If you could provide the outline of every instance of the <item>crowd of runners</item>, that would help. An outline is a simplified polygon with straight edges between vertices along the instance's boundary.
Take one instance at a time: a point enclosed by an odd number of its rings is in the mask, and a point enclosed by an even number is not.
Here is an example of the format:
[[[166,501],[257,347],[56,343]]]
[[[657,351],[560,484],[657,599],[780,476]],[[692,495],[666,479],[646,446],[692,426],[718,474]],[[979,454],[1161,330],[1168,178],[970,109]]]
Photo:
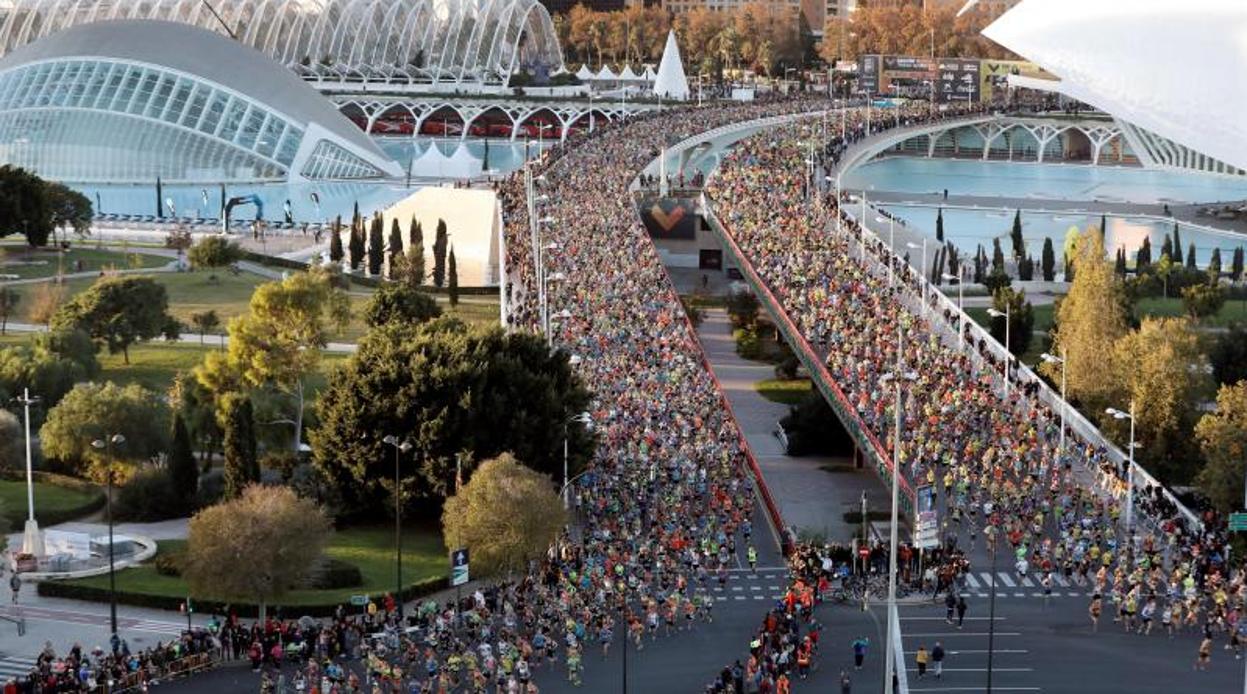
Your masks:
[[[1004,394],[999,367],[984,343],[969,339],[962,350],[957,342],[958,315],[923,305],[922,274],[871,234],[864,235],[853,217],[843,216],[835,192],[820,183],[819,170],[832,163],[843,146],[837,134],[827,140],[822,124],[810,119],[768,131],[737,146],[711,178],[708,191],[719,220],[840,387],[859,421],[892,456],[895,389],[881,377],[897,370],[899,348],[904,426],[897,458],[903,475],[914,483],[934,486],[944,525],[942,535],[947,558],[958,562],[944,586],[956,592],[970,567],[958,548],[1000,550],[1002,567],[1050,586],[1054,572],[1071,582],[1094,587],[1093,621],[1108,600],[1123,628],[1150,632],[1157,621],[1222,635],[1238,651],[1244,603],[1243,571],[1231,571],[1225,560],[1226,537],[1217,518],[1206,516],[1202,529],[1182,518],[1155,487],[1136,494],[1136,533],[1132,542],[1123,530],[1124,470],[1102,450],[1067,430],[1062,451],[1060,417],[1017,383]],[[860,119],[854,116],[847,140],[861,136]],[[857,213],[857,203],[845,200],[844,212]]]

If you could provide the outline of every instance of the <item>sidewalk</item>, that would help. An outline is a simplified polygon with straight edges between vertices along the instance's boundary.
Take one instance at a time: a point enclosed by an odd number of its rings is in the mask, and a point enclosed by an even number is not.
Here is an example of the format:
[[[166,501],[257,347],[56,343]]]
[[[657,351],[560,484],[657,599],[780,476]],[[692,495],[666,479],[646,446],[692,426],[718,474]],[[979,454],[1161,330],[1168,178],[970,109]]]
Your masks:
[[[830,541],[848,541],[856,531],[857,525],[844,523],[844,512],[859,510],[861,494],[866,491],[871,507],[882,508],[888,499],[887,492],[869,470],[853,470],[850,459],[826,456],[788,457],[774,433],[777,423],[788,411],[788,406],[770,401],[758,394],[754,387],[755,382],[774,377],[773,365],[745,360],[736,354],[729,321],[725,309],[706,309],[698,334],[709,360],[737,417],[737,422],[753,451],[785,523],[802,531],[821,535]]]

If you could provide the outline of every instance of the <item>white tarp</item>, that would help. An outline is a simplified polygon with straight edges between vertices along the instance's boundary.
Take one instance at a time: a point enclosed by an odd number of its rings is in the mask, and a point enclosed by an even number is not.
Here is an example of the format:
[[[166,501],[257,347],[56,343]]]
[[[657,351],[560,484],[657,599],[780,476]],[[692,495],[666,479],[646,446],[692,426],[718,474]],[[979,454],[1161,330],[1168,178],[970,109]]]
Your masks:
[[[670,30],[665,45],[653,88],[655,94],[663,97],[682,100],[686,100],[689,95],[689,88],[676,40],[674,30]]]
[[[619,80],[630,81],[637,81],[641,79],[632,69],[630,65],[626,65],[619,75]]]
[[[618,77],[607,65],[603,65],[597,74],[596,79],[606,81],[616,80]]]
[[[647,81],[652,82],[656,79],[656,73],[652,65],[647,64],[643,73],[642,78]]]
[[[1145,129],[1237,167],[1247,169],[1247,91],[1243,86],[1247,68],[1247,3],[1242,0],[1129,0],[1024,0],[985,29],[982,34],[1060,77],[1062,92]]]
[[[582,81],[591,80],[595,78],[595,74],[588,68],[587,64],[583,64],[575,74],[576,77]]]

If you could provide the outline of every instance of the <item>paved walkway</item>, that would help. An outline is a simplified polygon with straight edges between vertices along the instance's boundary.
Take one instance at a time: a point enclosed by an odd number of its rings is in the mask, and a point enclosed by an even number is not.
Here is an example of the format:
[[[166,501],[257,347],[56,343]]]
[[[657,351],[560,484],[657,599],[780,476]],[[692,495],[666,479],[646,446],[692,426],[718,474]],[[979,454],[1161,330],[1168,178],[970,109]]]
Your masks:
[[[848,541],[859,526],[844,523],[844,512],[859,509],[862,491],[866,491],[869,505],[881,509],[887,498],[887,492],[871,472],[852,469],[850,459],[827,456],[787,457],[774,433],[778,420],[787,413],[789,407],[763,398],[754,387],[755,382],[774,377],[774,367],[770,364],[745,360],[736,354],[729,321],[725,309],[707,309],[698,334],[713,369],[731,403],[739,425],[755,455],[764,477],[786,523],[802,531],[820,535],[830,540]]]

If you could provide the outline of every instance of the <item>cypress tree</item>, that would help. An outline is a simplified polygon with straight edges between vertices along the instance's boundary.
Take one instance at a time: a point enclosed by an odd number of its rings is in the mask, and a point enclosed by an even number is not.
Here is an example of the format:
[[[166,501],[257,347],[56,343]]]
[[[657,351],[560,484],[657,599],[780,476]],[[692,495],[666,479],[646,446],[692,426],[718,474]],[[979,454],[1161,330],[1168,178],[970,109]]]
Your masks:
[[[189,431],[181,414],[175,412],[172,429],[171,446],[169,453],[168,468],[171,481],[178,498],[185,503],[193,502],[198,488],[198,470],[194,457]]]
[[[352,270],[357,270],[363,264],[365,257],[365,236],[362,225],[362,220],[356,218],[352,225],[348,246],[350,266]]]
[[[1171,257],[1172,261],[1177,265],[1182,265],[1184,261],[1182,244],[1180,237],[1180,228],[1177,222],[1175,222],[1173,232],[1173,254]]]
[[[1241,246],[1236,248],[1232,257],[1231,275],[1235,282],[1241,281],[1244,269],[1244,250]]]
[[[457,270],[457,264],[453,247],[450,247],[447,260],[447,277],[448,297],[449,303],[452,307],[456,307],[459,302],[459,296]]]
[[[1220,277],[1222,264],[1220,250],[1219,248],[1214,248],[1211,254],[1207,270],[1211,283],[1216,284]]]
[[[1020,260],[1025,253],[1024,242],[1020,217],[1020,208],[1015,213],[1011,231],[1012,249],[1012,254],[1015,261]]]
[[[942,207],[938,209],[936,224],[936,237],[939,242],[944,242],[944,222],[942,214]]]
[[[440,288],[444,286],[445,280],[446,268],[445,263],[448,244],[448,232],[444,220],[439,219],[435,234],[435,240],[433,246],[434,261],[433,274],[433,283],[436,287]]]
[[[237,497],[246,486],[259,481],[259,468],[256,453],[256,438],[254,428],[253,408],[249,397],[241,394],[233,394],[226,396],[223,404],[225,415],[224,448],[225,462],[223,482],[225,498],[230,499]]]
[[[945,245],[948,250],[947,257],[947,274],[955,276],[959,276],[959,271],[961,262],[958,249],[950,243]]]
[[[985,271],[985,253],[981,243],[978,247],[974,260],[974,268],[973,281],[976,283],[982,283]]]
[[[1067,282],[1072,282],[1074,278],[1075,268],[1072,256],[1066,252],[1064,259],[1064,280]]]
[[[1167,256],[1168,255],[1172,262],[1174,256],[1172,240],[1170,235],[1166,233],[1160,252],[1160,257]]]
[[[1032,258],[1026,253],[1018,263],[1018,273],[1020,281],[1031,281],[1033,278],[1034,263]]]
[[[1193,242],[1189,244],[1186,259],[1186,267],[1193,270],[1197,268],[1196,264],[1195,249],[1194,243]]]
[[[1100,226],[1100,231],[1102,236],[1107,236],[1107,224],[1106,215],[1102,214]]]
[[[1005,263],[1003,254],[1000,243],[999,238],[993,238],[993,249],[991,267],[993,273],[997,272],[1004,273],[1005,271]]]
[[[1055,266],[1055,258],[1052,240],[1050,237],[1045,237],[1041,257],[1041,265],[1043,280],[1050,283],[1054,280]]]
[[[368,241],[368,265],[369,275],[373,277],[380,276],[384,262],[384,246],[383,231],[384,227],[383,220],[379,214],[373,217],[370,227]]]
[[[1150,268],[1151,262],[1151,248],[1150,237],[1145,236],[1141,245],[1136,255],[1136,275],[1140,275]]]
[[[409,242],[408,254],[410,277],[410,282],[417,286],[424,284],[425,274],[425,263],[423,234],[421,224],[413,216],[409,230]]]
[[[340,214],[335,220],[331,228],[331,232],[329,256],[331,261],[340,263],[344,257],[344,251],[341,238],[341,218]]]
[[[388,258],[391,278],[393,277],[395,265],[395,260],[402,255],[404,250],[401,229],[396,217],[392,219],[388,243]]]

